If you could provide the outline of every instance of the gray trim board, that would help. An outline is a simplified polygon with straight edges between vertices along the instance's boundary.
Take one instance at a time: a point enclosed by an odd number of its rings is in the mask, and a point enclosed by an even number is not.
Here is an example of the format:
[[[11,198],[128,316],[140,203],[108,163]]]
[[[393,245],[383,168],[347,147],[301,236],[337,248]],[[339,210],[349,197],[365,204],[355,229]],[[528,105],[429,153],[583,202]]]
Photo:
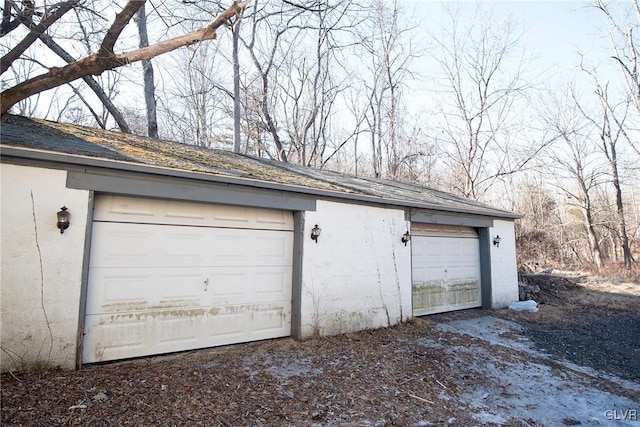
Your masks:
[[[123,176],[78,172],[70,171],[67,175],[67,188],[90,190],[102,193],[127,195],[192,201],[288,210],[316,210],[316,201],[309,197],[282,192],[261,190],[254,188],[200,182],[186,179],[135,175]]]
[[[95,196],[94,192],[90,191],[88,199],[88,211],[86,221],[82,270],[79,307],[78,327],[76,349],[76,368],[81,369],[83,360],[82,360],[84,340],[84,334],[88,283],[90,259],[90,253],[93,224],[93,216],[94,212]]]
[[[437,224],[463,226],[480,228],[487,227],[493,227],[493,218],[478,216],[470,217],[472,216],[450,215],[435,213],[411,212],[409,220],[413,222]]]
[[[479,242],[480,267],[481,279],[481,300],[483,309],[490,309],[492,306],[492,282],[491,259],[492,242],[489,228],[478,228]]]
[[[302,288],[304,235],[305,215],[303,211],[294,211],[294,230],[293,253],[292,291],[291,322],[291,337],[296,340],[302,339]]]

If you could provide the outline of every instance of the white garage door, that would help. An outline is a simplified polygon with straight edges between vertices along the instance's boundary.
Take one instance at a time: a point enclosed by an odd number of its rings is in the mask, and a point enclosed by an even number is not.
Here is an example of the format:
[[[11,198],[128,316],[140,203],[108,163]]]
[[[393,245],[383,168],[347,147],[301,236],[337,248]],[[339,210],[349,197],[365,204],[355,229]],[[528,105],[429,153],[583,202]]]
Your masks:
[[[412,224],[412,283],[413,315],[418,316],[481,306],[479,246],[478,236],[474,228],[426,224]]]
[[[114,196],[97,196],[95,206],[87,296],[83,361],[89,363],[287,336],[290,332],[293,220],[292,213],[284,211]]]

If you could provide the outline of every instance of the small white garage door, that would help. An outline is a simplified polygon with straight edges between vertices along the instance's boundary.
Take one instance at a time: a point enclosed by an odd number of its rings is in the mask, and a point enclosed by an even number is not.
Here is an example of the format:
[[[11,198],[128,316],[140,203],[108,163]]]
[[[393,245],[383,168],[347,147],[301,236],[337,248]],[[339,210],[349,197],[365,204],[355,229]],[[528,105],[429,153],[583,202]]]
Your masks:
[[[418,316],[481,306],[479,243],[477,232],[473,228],[467,227],[412,223],[412,287],[413,315]]]
[[[290,327],[293,227],[293,214],[284,211],[151,199],[101,195],[96,197],[90,260],[83,351],[83,362],[88,363],[178,351],[257,340],[290,336]]]

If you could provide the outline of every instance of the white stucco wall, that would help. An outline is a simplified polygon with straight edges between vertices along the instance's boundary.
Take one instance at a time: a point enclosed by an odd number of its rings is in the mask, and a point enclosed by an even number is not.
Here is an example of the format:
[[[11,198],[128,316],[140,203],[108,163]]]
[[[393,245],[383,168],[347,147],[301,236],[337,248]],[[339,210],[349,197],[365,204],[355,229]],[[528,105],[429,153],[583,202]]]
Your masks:
[[[0,171],[1,191],[1,231],[0,322],[1,344],[0,363],[2,371],[40,366],[73,368],[75,364],[82,268],[89,192],[65,188],[67,171],[43,169],[2,163]],[[62,236],[56,226],[57,219],[56,214],[64,204],[70,210],[70,227]]]
[[[380,208],[323,201],[317,201],[317,211],[306,213],[303,258],[303,273],[301,303],[303,338],[331,335],[393,325],[411,317],[411,258],[410,245],[405,246],[401,241],[402,234],[407,231],[407,223],[402,210]],[[310,238],[311,230],[316,223],[323,230],[316,244]]]
[[[504,308],[513,302],[518,301],[518,285],[516,255],[514,221],[494,220],[494,225],[490,230],[490,236],[491,242],[498,234],[502,240],[498,248],[491,243],[491,264],[492,286],[492,308]]]

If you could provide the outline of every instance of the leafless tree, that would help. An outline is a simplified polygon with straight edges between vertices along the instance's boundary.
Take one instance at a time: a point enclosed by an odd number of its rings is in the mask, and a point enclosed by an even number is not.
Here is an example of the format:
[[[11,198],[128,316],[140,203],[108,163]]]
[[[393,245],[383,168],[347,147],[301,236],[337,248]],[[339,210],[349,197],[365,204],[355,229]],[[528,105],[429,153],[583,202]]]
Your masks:
[[[275,148],[275,154],[271,155],[283,162],[288,162],[287,150],[281,136],[276,113],[275,98],[272,87],[279,69],[280,55],[284,54],[295,45],[295,36],[301,34],[300,25],[291,25],[299,17],[304,16],[304,10],[284,3],[277,5],[255,1],[252,13],[245,19],[248,28],[249,34],[240,40],[248,53],[258,76],[256,83],[260,96],[258,107],[265,128],[271,137]],[[283,42],[287,32],[292,37]]]
[[[249,94],[242,98],[251,100],[252,105],[256,105],[261,122],[259,136],[269,136],[269,141],[247,142],[247,146],[260,146],[263,153],[279,160],[323,167],[341,144],[330,144],[328,134],[331,118],[335,114],[334,103],[341,88],[341,80],[335,77],[336,52],[341,49],[341,42],[333,34],[350,28],[352,16],[349,12],[354,3],[346,1],[330,2],[312,0],[295,2],[254,2],[250,11],[243,17],[240,41],[251,62],[254,74],[248,75],[244,84]]]
[[[575,211],[580,212],[580,217],[572,216],[573,220],[581,223],[589,243],[589,249],[591,260],[599,271],[603,267],[605,255],[601,249],[601,237],[598,232],[597,211],[597,205],[594,201],[594,191],[603,184],[603,172],[601,164],[598,159],[598,152],[593,136],[594,130],[589,121],[585,119],[572,99],[567,100],[563,97],[557,97],[552,100],[554,108],[547,120],[548,125],[554,128],[563,143],[556,146],[551,151],[546,167],[553,172],[556,187],[564,193],[567,205]],[[574,93],[570,98],[576,98]]]
[[[597,110],[588,110],[578,98],[573,94],[573,101],[585,120],[589,122],[597,132],[598,147],[605,156],[614,190],[616,211],[616,227],[622,250],[624,264],[627,269],[631,268],[632,258],[626,224],[623,199],[623,195],[618,156],[619,144],[627,135],[626,129],[630,103],[625,99],[615,104],[610,98],[609,84],[603,84],[599,81],[595,71],[582,67],[583,71],[591,77],[598,106]]]
[[[228,105],[226,101],[231,99],[232,93],[220,83],[220,78],[226,74],[223,69],[227,65],[221,58],[218,51],[218,45],[210,44],[203,44],[189,50],[183,50],[176,55],[171,55],[176,63],[168,69],[174,84],[166,85],[161,100],[161,113],[168,125],[166,131],[167,135],[182,142],[205,147],[211,147],[226,148],[230,139],[225,131],[225,120],[228,115]]]
[[[91,75],[99,75],[105,71],[115,69],[127,64],[150,59],[181,47],[192,45],[199,42],[216,38],[217,29],[245,8],[248,2],[236,2],[204,27],[190,33],[159,42],[153,45],[122,53],[114,53],[114,47],[125,27],[145,2],[140,0],[129,0],[116,16],[101,41],[100,46],[96,52],[62,67],[54,67],[44,74],[22,81],[3,91],[0,95],[0,100],[2,104],[2,115],[8,112],[14,104],[33,95],[62,85],[83,77]]]
[[[370,148],[374,175],[392,178],[400,178],[403,163],[419,158],[419,153],[406,150],[407,146],[403,140],[403,126],[412,126],[409,120],[404,120],[408,113],[403,109],[404,90],[411,81],[416,79],[416,74],[412,71],[411,62],[422,53],[414,42],[416,35],[416,27],[411,24],[411,19],[401,10],[397,0],[390,3],[380,0],[376,0],[371,2],[368,19],[361,23],[356,48],[357,54],[363,61],[364,69],[359,73],[361,81],[362,93],[356,100],[362,107],[353,106],[354,111],[360,110],[366,126],[362,129],[367,132],[370,139]]]
[[[608,36],[613,52],[612,58],[618,66],[630,99],[635,108],[636,114],[636,122],[640,122],[640,20],[640,0],[632,0],[618,4],[618,8],[602,0],[595,0],[595,7],[602,12],[608,24]],[[630,138],[626,138],[633,150],[640,156],[640,143],[637,136]]]
[[[34,2],[23,2],[19,4],[13,1],[6,1],[4,11],[5,22],[12,22],[4,26],[3,36],[16,29],[21,24],[29,30],[26,36],[17,43],[2,59],[2,74],[10,68],[20,68],[22,62],[38,62],[42,68],[48,68],[36,59],[34,55],[27,55],[27,49],[38,39],[54,53],[69,65],[77,60],[61,46],[47,30],[67,13],[72,10],[76,11],[83,3],[79,1],[68,1],[45,7],[42,11],[36,10]],[[115,105],[103,87],[93,76],[88,75],[81,77],[116,122],[122,132],[129,133],[130,129],[122,113]],[[90,103],[77,87],[68,82],[76,97],[84,104],[99,126],[105,129],[106,121],[101,119],[101,114],[93,109]],[[83,18],[81,14],[75,13],[77,26],[83,28]],[[87,31],[79,31],[84,39],[84,43],[88,44]],[[11,80],[18,82],[28,80],[32,72],[23,78]],[[15,18],[11,21],[11,10],[15,10]],[[39,23],[34,22],[34,17],[42,17]],[[72,100],[68,99],[64,104],[68,106]],[[25,57],[26,61],[18,61],[20,57]],[[58,97],[54,97],[55,101],[59,101]]]
[[[440,121],[439,132],[446,164],[453,173],[452,189],[464,196],[476,199],[481,198],[497,179],[524,169],[534,157],[554,140],[554,136],[544,135],[532,143],[526,141],[526,128],[533,126],[530,118],[521,115],[536,77],[527,75],[528,65],[527,56],[521,45],[523,35],[518,24],[508,17],[501,20],[479,5],[471,19],[465,19],[460,9],[447,8],[448,20],[443,25],[442,34],[435,37],[437,47],[433,57],[440,67],[438,109]],[[526,148],[518,149],[523,144],[528,144]]]

